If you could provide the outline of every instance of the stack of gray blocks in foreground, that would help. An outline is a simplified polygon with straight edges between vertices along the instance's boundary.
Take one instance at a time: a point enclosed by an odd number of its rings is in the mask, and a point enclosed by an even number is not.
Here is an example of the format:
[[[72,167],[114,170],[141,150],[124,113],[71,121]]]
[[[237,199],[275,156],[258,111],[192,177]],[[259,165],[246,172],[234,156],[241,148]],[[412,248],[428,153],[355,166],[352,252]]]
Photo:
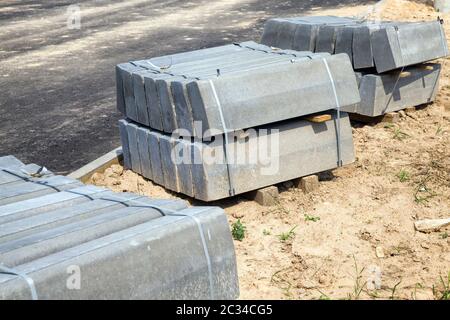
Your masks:
[[[438,86],[441,67],[436,63],[425,66],[422,63],[448,56],[449,52],[442,21],[422,22],[380,22],[360,20],[352,18],[328,16],[308,16],[295,18],[278,18],[269,20],[265,25],[261,43],[277,48],[295,50],[306,50],[336,54],[344,53],[348,55],[359,80],[362,103],[354,108],[344,109],[349,112],[373,117],[382,115],[388,112],[401,110],[407,107],[416,106],[434,101]],[[406,73],[410,76],[403,77]]]
[[[125,117],[119,124],[125,166],[172,191],[179,192],[203,201],[212,201],[243,193],[299,177],[338,167],[338,136],[340,136],[342,163],[347,164],[354,160],[353,146],[348,115],[342,111],[339,118],[334,110],[337,106],[333,88],[332,77],[341,108],[354,108],[360,101],[356,78],[347,55],[316,54],[308,51],[278,50],[252,42],[239,43],[117,65],[117,95],[118,107]],[[239,162],[229,160],[252,156],[247,147],[257,145],[260,150],[264,150],[264,142],[276,136],[279,130],[279,153],[273,152],[265,161]],[[326,111],[334,116],[325,123],[311,123],[301,117]],[[278,165],[276,172],[265,174],[267,162]],[[212,155],[214,161],[194,161],[206,154]],[[259,133],[249,138],[244,131],[253,127]],[[188,161],[174,161],[174,150]],[[225,131],[230,138],[227,147],[223,138]],[[226,166],[225,151],[230,165]],[[264,130],[268,134],[259,137]]]
[[[236,299],[239,294],[234,248],[227,220],[222,209],[215,207],[188,207],[186,202],[179,200],[157,200],[131,193],[115,193],[103,188],[85,185],[75,180],[48,172],[42,176],[38,175],[40,166],[24,164],[12,156],[0,157],[0,299],[33,299],[29,282],[33,281],[38,299]]]

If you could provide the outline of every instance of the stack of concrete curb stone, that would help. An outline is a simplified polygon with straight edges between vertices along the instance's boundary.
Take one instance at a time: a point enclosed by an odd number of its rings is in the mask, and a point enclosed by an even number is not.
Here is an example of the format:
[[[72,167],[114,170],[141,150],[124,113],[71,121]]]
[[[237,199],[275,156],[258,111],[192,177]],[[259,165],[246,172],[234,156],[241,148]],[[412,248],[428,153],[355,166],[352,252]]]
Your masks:
[[[423,65],[424,62],[444,57],[449,54],[447,43],[441,21],[407,23],[403,22],[378,22],[331,16],[308,16],[299,18],[271,19],[266,23],[261,40],[263,44],[283,49],[304,50],[334,54],[346,53],[349,57],[358,76],[362,103],[355,108],[344,109],[349,112],[374,117],[385,113],[432,102],[436,94],[441,68],[438,63]]]
[[[167,188],[204,201],[211,201],[250,191],[291,179],[335,168],[340,164],[349,164],[354,158],[350,124],[347,114],[332,111],[336,108],[354,108],[360,101],[356,78],[348,56],[286,50],[274,50],[269,47],[251,42],[229,45],[117,65],[117,76],[118,108],[127,117],[119,123],[125,166]],[[277,173],[261,174],[265,166],[264,161],[242,162],[230,160],[252,155],[248,149],[251,145],[263,150],[266,137],[279,140],[279,148],[268,157],[265,162],[278,164]],[[313,123],[300,118],[329,110],[332,115],[325,123]],[[184,154],[186,162],[178,163],[173,157],[174,149]],[[213,154],[213,162],[194,161],[206,153]],[[241,129],[257,128],[255,137],[248,137]],[[204,138],[214,140],[209,142],[195,138]],[[260,131],[268,133],[260,137]]]
[[[331,120],[321,123],[315,123],[299,119],[263,126],[251,136],[237,136],[229,143],[227,156],[230,164],[226,165],[223,140],[210,142],[193,141],[179,138],[155,131],[125,120],[120,120],[121,136],[123,145],[125,166],[129,166],[132,170],[173,191],[182,193],[203,201],[212,201],[228,197],[232,194],[239,194],[311,174],[337,168],[339,150],[342,156],[341,161],[344,166],[354,161],[353,139],[349,119],[347,113],[341,113],[340,124],[340,150],[338,148],[336,135],[337,129],[337,119],[335,113]],[[277,150],[267,150],[268,157],[254,162],[239,161],[239,159],[250,159],[254,153],[262,151],[271,140],[278,145]],[[180,154],[180,158],[187,157],[188,161],[176,161],[172,155],[173,151]],[[267,137],[261,137],[261,132],[267,133]],[[227,174],[232,174],[231,182]],[[209,161],[202,160],[208,156]]]
[[[38,166],[24,164],[12,156],[0,157],[0,299],[211,299],[236,299],[239,293],[234,248],[227,220],[222,209],[215,207],[187,207],[186,202],[179,200],[156,200],[130,193],[114,193],[106,189],[92,186],[86,186],[75,180],[45,172]]]
[[[202,136],[210,130],[212,135],[223,133],[224,127],[229,130],[239,130],[293,118],[330,109],[335,106],[335,98],[331,91],[330,80],[324,60],[327,62],[334,79],[341,106],[352,106],[359,102],[359,96],[352,86],[355,82],[350,63],[345,55],[314,54],[307,52],[276,50],[251,42],[247,42],[205,49],[142,61],[136,61],[117,65],[117,96],[118,108],[128,119],[153,129],[172,134],[176,129],[181,129],[188,134]],[[194,132],[194,121],[202,123],[202,132]]]

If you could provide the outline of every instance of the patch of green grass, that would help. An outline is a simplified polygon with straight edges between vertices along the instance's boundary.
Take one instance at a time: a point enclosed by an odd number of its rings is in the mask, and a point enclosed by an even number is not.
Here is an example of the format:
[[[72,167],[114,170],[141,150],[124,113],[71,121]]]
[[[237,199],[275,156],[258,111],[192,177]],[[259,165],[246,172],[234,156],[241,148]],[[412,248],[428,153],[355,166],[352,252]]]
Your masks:
[[[416,283],[415,286],[414,290],[411,294],[411,299],[413,300],[417,300],[417,289],[422,289],[424,288],[422,284],[420,283]]]
[[[233,239],[237,240],[238,241],[242,241],[245,237],[246,230],[246,226],[238,219],[237,221],[232,224],[232,233]]]
[[[428,200],[438,195],[438,194],[431,190],[427,185],[427,183],[432,177],[429,173],[425,178],[421,180],[418,184],[414,195],[416,203],[422,204],[420,203],[428,202]]]
[[[443,232],[445,233],[441,233],[440,236],[441,239],[447,239],[449,236],[447,232]]]
[[[398,140],[402,140],[407,138],[411,136],[410,135],[402,131],[401,130],[400,128],[396,128],[395,127],[394,132],[393,138]]]
[[[441,290],[438,292],[435,286],[433,284],[433,293],[435,297],[439,300],[450,300],[450,270],[447,275],[447,279],[444,279],[441,275],[440,278],[441,286],[442,286]]]
[[[321,289],[316,288],[316,289],[320,294],[319,298],[317,299],[320,300],[331,300],[331,297],[329,296],[325,293],[320,290]]]
[[[396,299],[395,297],[395,293],[398,286],[400,285],[401,281],[400,279],[400,281],[396,283],[392,289],[390,300],[394,300]]]
[[[293,286],[291,282],[285,279],[286,277],[285,272],[289,271],[290,268],[285,268],[275,272],[272,276],[270,282],[275,284],[276,286],[282,290],[284,295],[289,298],[292,298],[293,296],[290,290],[291,290]]]
[[[438,126],[437,130],[436,131],[435,135],[438,135],[442,133],[443,131],[443,130],[442,126]]]
[[[437,196],[437,194],[426,186],[424,183],[421,183],[417,189],[415,195],[414,194],[415,200],[415,202],[420,204],[426,202],[428,202],[428,200],[436,196]]]
[[[316,222],[320,220],[320,217],[316,216],[313,216],[306,214],[303,216],[305,217],[305,221],[309,221]]]
[[[295,232],[294,231],[297,227],[298,226],[294,226],[292,229],[287,232],[283,233],[282,233],[278,236],[280,240],[280,241],[284,242],[290,240],[295,236]]]
[[[270,235],[271,235],[271,234],[270,230],[268,230],[264,229],[263,231],[263,235],[267,236]]]
[[[375,290],[371,291],[367,290],[363,290],[365,293],[373,299],[378,299],[380,298],[380,294],[377,290],[376,288]]]
[[[407,171],[403,169],[397,174],[397,176],[402,183],[407,181],[410,180],[410,173]]]

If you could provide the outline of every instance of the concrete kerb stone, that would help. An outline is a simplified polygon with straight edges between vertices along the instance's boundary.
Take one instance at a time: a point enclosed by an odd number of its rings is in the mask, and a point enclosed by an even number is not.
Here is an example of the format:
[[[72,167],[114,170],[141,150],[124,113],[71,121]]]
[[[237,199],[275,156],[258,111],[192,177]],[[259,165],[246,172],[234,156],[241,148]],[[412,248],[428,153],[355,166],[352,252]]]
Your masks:
[[[343,110],[349,112],[371,117],[381,116],[387,113],[401,110],[408,107],[421,105],[434,101],[439,87],[439,81],[441,69],[441,65],[436,63],[429,63],[414,66],[381,74],[366,74],[360,75],[359,88],[361,99],[361,103],[354,108],[344,107]]]
[[[18,199],[8,204],[0,204],[0,218],[3,227],[0,231],[0,243],[1,263],[9,265],[8,274],[0,270],[0,299],[206,299],[233,299],[238,297],[239,292],[234,248],[227,220],[222,209],[213,207],[203,207],[187,208],[187,202],[175,200],[155,200],[127,193],[115,193],[93,186],[84,186],[77,188],[45,195],[34,194],[28,199]],[[23,192],[29,185],[41,182],[53,187],[68,187],[74,180],[66,177],[52,176],[0,189],[0,194],[4,195],[7,190]],[[82,273],[82,281],[78,290],[72,290],[67,281],[69,267],[77,266]],[[13,166],[19,164],[0,157],[0,162]],[[17,275],[26,275],[28,282]]]
[[[128,169],[132,169],[129,166],[129,150],[127,142],[129,138],[121,135],[122,139],[121,140],[125,148],[119,147],[113,150],[98,158],[77,170],[69,174],[68,177],[79,180],[82,182],[87,182],[94,173],[102,173],[107,168],[114,164],[118,164],[123,161],[124,163],[124,167]],[[126,157],[122,150],[127,150]]]
[[[191,214],[203,224],[208,226],[209,232],[215,235],[210,240],[205,234],[213,271],[211,286],[207,276],[208,272],[205,261],[205,256],[202,245],[198,240],[199,232],[191,220],[183,216],[169,216],[149,221],[38,259],[17,267],[33,279],[40,299],[203,299],[229,299],[238,297],[237,275],[233,246],[228,224],[222,210],[217,208],[193,208],[180,211],[180,214]],[[30,299],[30,290],[23,280],[11,275],[0,275],[0,299]],[[71,290],[65,286],[67,276],[68,267],[73,265],[79,266],[85,281],[79,290]],[[185,263],[170,263],[170,261],[182,261]],[[174,274],[184,275],[174,278]],[[152,261],[158,261],[158,263],[148,263]],[[118,258],[122,263],[116,263]],[[132,276],[129,270],[133,270]]]
[[[207,119],[211,114],[201,109],[212,109],[213,107],[203,103],[200,96],[193,93],[190,86],[200,81],[193,81],[194,78],[186,78],[173,75],[186,73],[192,77],[198,76],[207,81],[228,78],[232,81],[244,81],[243,86],[248,82],[245,77],[256,72],[260,74],[272,73],[279,68],[285,68],[293,64],[301,65],[310,63],[314,60],[330,59],[330,66],[335,58],[321,54],[316,56],[309,52],[298,52],[290,50],[277,51],[267,47],[250,42],[246,42],[241,44],[229,46],[221,51],[217,51],[206,59],[197,61],[195,55],[183,62],[170,67],[170,74],[167,72],[158,74],[156,70],[137,69],[146,61],[139,61],[118,66],[119,78],[122,82],[122,94],[126,110],[125,114],[129,119],[160,131],[171,133],[177,128],[182,128],[192,132],[192,124],[194,120],[202,121],[208,128],[210,123],[218,124],[218,119]],[[272,119],[258,123],[244,124],[243,128],[281,120],[282,119]],[[335,80],[340,81],[340,74],[345,74],[340,66]],[[351,90],[347,89],[341,96],[348,97]],[[251,80],[264,81],[261,77],[256,77]],[[222,75],[217,79],[217,71]],[[211,127],[220,128],[221,126],[212,125]],[[230,129],[241,129],[231,126]],[[237,114],[236,119],[242,118]],[[281,87],[283,83],[275,85]],[[323,96],[322,93],[314,96]],[[360,99],[354,96],[353,100]]]
[[[425,62],[449,55],[448,47],[441,21],[407,23],[403,22],[382,22],[366,21],[350,18],[346,19],[332,18],[325,16],[316,18],[306,17],[283,19],[271,19],[265,24],[272,29],[280,29],[276,36],[264,37],[265,31],[263,35],[264,44],[275,47],[279,42],[279,37],[290,37],[291,29],[288,35],[282,34],[280,26],[287,23],[297,24],[297,32],[291,45],[286,41],[280,41],[282,49],[312,48],[310,41],[314,37],[316,45],[312,50],[316,52],[323,51],[333,53],[348,53],[355,69],[362,69],[375,67],[379,73],[397,69],[403,67]],[[310,30],[319,30],[314,33]]]
[[[327,71],[321,59],[314,59],[306,62],[282,65],[247,74],[220,77],[213,80],[219,99],[222,103],[225,125],[229,130],[237,130],[280,121],[313,113],[324,111],[335,105],[335,101]],[[202,121],[203,127],[207,129],[214,128],[219,130],[223,127],[216,100],[209,82],[201,80],[188,84],[189,97],[193,108],[194,120]],[[348,57],[344,54],[331,56],[326,59],[333,75],[338,95],[342,106],[347,106],[359,103],[360,99],[355,76]],[[274,113],[274,105],[280,106]],[[278,72],[282,72],[284,76],[280,78]],[[272,86],[266,86],[269,82]],[[270,87],[270,94],[267,92]]]
[[[315,124],[304,120],[291,120],[263,127],[270,134],[274,129],[279,130],[278,136],[279,149],[274,149],[267,161],[262,159],[253,159],[257,162],[250,161],[252,155],[255,151],[248,150],[252,145],[262,149],[268,143],[273,143],[269,135],[266,142],[255,130],[256,135],[244,136],[239,140],[231,140],[229,147],[230,173],[233,177],[235,193],[240,194],[315,173],[336,168],[337,162],[336,121],[335,114],[330,121]],[[157,170],[161,174],[160,182],[155,181],[155,170],[153,180],[169,189],[186,194],[202,201],[212,201],[229,197],[230,189],[227,166],[225,162],[223,140],[217,140],[213,142],[187,141],[168,136],[155,131],[149,130],[155,141],[160,141],[159,145],[149,147],[151,157],[157,155],[161,152],[161,158],[157,161],[163,169]],[[342,156],[345,164],[352,162],[354,158],[350,124],[346,113],[342,112],[341,127]],[[167,147],[173,148],[184,143],[184,154],[190,154],[186,162],[181,161],[174,164]],[[272,169],[276,171],[270,173],[262,174]],[[262,164],[268,161],[270,165]],[[302,162],[302,166],[295,165]],[[163,141],[166,147],[162,146]],[[156,162],[152,160],[152,165]]]
[[[448,47],[442,24],[438,21],[429,22],[402,24],[387,27],[373,32],[372,42],[374,47],[378,48],[374,53],[375,66],[379,73],[432,60],[449,55]],[[386,51],[389,55],[386,59]]]

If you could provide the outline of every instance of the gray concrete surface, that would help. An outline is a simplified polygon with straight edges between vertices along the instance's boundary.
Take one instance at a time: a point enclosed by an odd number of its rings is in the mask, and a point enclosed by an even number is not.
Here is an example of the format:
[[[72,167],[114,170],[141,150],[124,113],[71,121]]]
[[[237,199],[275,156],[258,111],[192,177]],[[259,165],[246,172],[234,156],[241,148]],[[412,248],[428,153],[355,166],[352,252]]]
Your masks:
[[[200,121],[207,136],[223,133],[225,127],[229,130],[245,129],[332,109],[336,105],[329,74],[326,69],[328,65],[335,84],[341,107],[346,107],[359,103],[360,99],[355,77],[352,67],[347,55],[343,54],[334,55],[282,50],[273,50],[269,47],[252,42],[238,44],[190,52],[166,58],[172,61],[171,67],[160,70],[152,64],[164,57],[141,61],[131,62],[125,66],[119,65],[118,69],[123,83],[122,89],[124,98],[118,105],[119,110],[124,109],[120,106],[125,104],[125,116],[141,125],[148,126],[148,118],[151,111],[144,98],[139,100],[140,93],[146,91],[145,87],[135,86],[130,90],[126,84],[130,79],[139,78],[142,84],[146,78],[152,78],[156,85],[157,98],[148,100],[159,100],[159,108],[162,113],[164,133],[172,133],[176,128],[193,135],[193,121]],[[182,88],[176,97],[171,87],[175,82]],[[133,71],[134,65],[142,66],[141,70]],[[153,72],[144,72],[145,68],[152,68]],[[179,123],[187,123],[186,127],[178,127]],[[185,101],[184,106],[177,106],[180,101]],[[204,132],[195,132],[199,136],[203,136]],[[138,117],[142,113],[148,117]]]
[[[360,75],[359,86],[361,97],[361,103],[352,108],[343,108],[345,111],[371,117],[375,117],[383,115],[387,113],[401,110],[410,107],[414,107],[434,101],[439,87],[439,81],[441,70],[441,65],[429,63],[405,68],[402,77],[399,70],[381,74],[370,74]]]
[[[156,131],[147,129],[150,136],[159,141],[159,145],[154,143],[150,148],[150,158],[158,163],[151,163],[151,168],[161,165],[162,169],[155,172],[163,175],[157,183],[173,191],[186,194],[193,193],[193,198],[205,201],[212,201],[229,197],[229,192],[232,186],[236,195],[304,176],[336,168],[338,163],[337,122],[336,115],[333,115],[332,120],[322,123],[314,123],[300,119],[293,119],[269,125],[261,126],[262,131],[248,132],[250,136],[233,136],[230,140],[228,157],[233,186],[230,185],[224,151],[224,140],[217,137],[211,142],[203,141],[185,142],[187,145],[183,151],[189,153],[186,159],[171,158],[172,147],[178,144],[178,139]],[[341,112],[341,151],[343,165],[348,164],[354,161],[353,139],[348,114]],[[134,134],[136,124],[129,122],[124,128],[130,136]],[[181,181],[191,183],[191,186],[180,187]],[[186,165],[175,165],[173,160],[178,160]],[[267,138],[267,136],[276,136],[276,138]],[[260,157],[263,153],[267,158]],[[177,155],[177,149],[172,152]],[[137,156],[135,161],[140,161]]]
[[[37,299],[232,299],[239,297],[239,289],[235,253],[227,218],[220,207],[189,207],[187,202],[176,199],[153,199],[131,193],[116,193],[95,186],[76,186],[59,190],[60,186],[70,184],[71,179],[61,176],[33,178],[18,184],[6,181],[0,175],[0,299],[33,299],[31,287],[36,290]],[[32,185],[41,187],[44,183],[55,189],[51,194],[27,193],[27,197],[18,197],[6,203],[2,202],[5,189],[21,195]],[[0,172],[12,174],[24,164],[11,157],[0,157]],[[71,275],[80,277],[77,290],[71,287]],[[28,281],[17,274],[25,275],[32,280]],[[75,266],[79,273],[69,273]]]
[[[359,19],[350,19],[332,16],[312,17],[305,16],[296,18],[278,18],[267,22],[261,39],[262,43],[271,46],[277,46],[283,49],[291,49],[295,47],[308,47],[315,43],[313,52],[327,52],[332,54],[341,52],[349,54],[355,70],[364,69],[375,67],[378,73],[394,70],[399,68],[429,61],[447,56],[449,52],[447,43],[443,28],[440,21],[414,22],[402,22],[366,21]],[[352,33],[343,37],[341,33],[343,28]]]

